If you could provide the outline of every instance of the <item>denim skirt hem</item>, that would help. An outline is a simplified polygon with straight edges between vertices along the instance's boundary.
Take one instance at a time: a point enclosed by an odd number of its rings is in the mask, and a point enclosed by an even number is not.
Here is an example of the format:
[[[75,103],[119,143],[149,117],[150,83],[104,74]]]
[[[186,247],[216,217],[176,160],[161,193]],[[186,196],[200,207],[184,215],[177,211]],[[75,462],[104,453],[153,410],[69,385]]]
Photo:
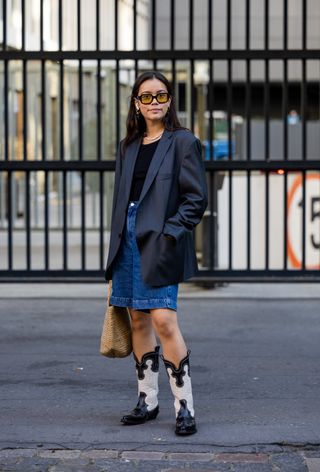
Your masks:
[[[136,242],[135,223],[137,210],[139,205],[139,201],[131,201],[128,206],[127,213],[126,222],[119,249],[112,266],[112,290],[109,302],[110,305],[128,307],[148,313],[150,308],[168,308],[177,311],[177,302],[178,284],[159,286],[153,286],[144,282],[141,273],[141,263],[140,252]]]
[[[133,302],[132,298],[128,298],[112,296],[111,295],[109,303],[110,305],[133,308],[140,311],[144,311],[145,309],[168,308],[177,311],[177,304],[172,301],[174,300],[168,299],[155,299],[141,300],[135,299]]]

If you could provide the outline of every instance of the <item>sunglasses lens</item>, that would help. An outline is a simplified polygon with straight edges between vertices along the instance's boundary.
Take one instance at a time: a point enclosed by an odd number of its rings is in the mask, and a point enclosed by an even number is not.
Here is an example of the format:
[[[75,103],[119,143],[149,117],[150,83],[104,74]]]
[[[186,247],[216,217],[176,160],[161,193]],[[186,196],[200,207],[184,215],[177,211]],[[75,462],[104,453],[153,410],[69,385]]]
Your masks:
[[[150,94],[142,94],[140,98],[141,98],[141,103],[146,104],[150,104],[152,101],[152,95]]]
[[[141,94],[140,97],[139,97],[142,104],[151,104],[153,100],[153,97],[151,93],[144,93],[146,94]],[[165,92],[161,93],[158,93],[156,96],[158,103],[164,103],[168,102],[169,98],[169,94]]]
[[[158,94],[157,95],[157,101],[160,103],[166,103],[168,100],[168,93],[160,93]]]

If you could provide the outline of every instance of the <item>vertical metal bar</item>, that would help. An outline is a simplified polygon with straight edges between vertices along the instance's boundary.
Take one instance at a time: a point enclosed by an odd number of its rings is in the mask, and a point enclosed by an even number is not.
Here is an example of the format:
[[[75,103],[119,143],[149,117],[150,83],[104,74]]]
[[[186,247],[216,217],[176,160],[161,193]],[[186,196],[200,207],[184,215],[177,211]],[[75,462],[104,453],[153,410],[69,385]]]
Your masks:
[[[44,240],[45,260],[45,270],[49,270],[49,202],[48,197],[49,193],[48,188],[48,171],[45,170],[44,177],[45,177],[44,182],[44,212],[45,210],[44,217]]]
[[[213,212],[214,219],[213,220],[214,228],[213,249],[213,268],[217,267],[219,266],[218,247],[218,182],[219,174],[215,172],[213,176],[214,190]]]
[[[191,59],[190,61],[191,75],[190,79],[191,95],[191,129],[193,133],[194,131],[194,125],[195,119],[194,115],[195,109],[195,96],[194,77],[194,59]]]
[[[40,51],[43,51],[43,46],[44,42],[43,41],[44,26],[43,18],[44,20],[43,7],[43,0],[40,0]]]
[[[96,0],[96,50],[99,51],[100,47],[100,0]]]
[[[302,60],[302,79],[301,102],[302,129],[302,156],[303,160],[307,160],[307,155],[308,151],[307,146],[307,136],[306,121],[307,99],[307,85],[306,60],[304,57]],[[302,48],[305,52],[307,48],[307,0],[302,0]]]
[[[174,50],[175,48],[175,0],[171,0],[170,9],[170,46],[171,50]]]
[[[25,173],[25,213],[26,211],[25,219],[26,241],[26,269],[29,270],[31,269],[31,253],[32,249],[31,244],[31,233],[30,229],[31,225],[30,204],[30,172],[28,169]]]
[[[264,28],[265,40],[264,49],[267,50],[269,49],[269,0],[265,0],[265,4],[264,21]]]
[[[306,85],[307,81],[306,74],[306,60],[304,57],[302,60],[302,71],[301,94],[301,110],[302,132],[302,159],[305,161],[307,158],[307,139],[306,118],[307,102]]]
[[[104,246],[105,248],[104,241],[104,196],[105,192],[104,191],[104,173],[103,171],[99,171],[99,224],[99,266],[102,271],[104,264]]]
[[[269,270],[269,171],[267,170],[265,174],[265,270]]]
[[[114,18],[114,27],[115,35],[114,40],[115,46],[115,51],[119,50],[118,49],[118,0],[114,0],[114,4],[115,10],[114,8],[115,13]]]
[[[22,51],[26,50],[25,49],[25,35],[26,37],[25,30],[25,0],[21,0],[21,16],[22,24],[21,35]],[[3,0],[4,3],[6,3],[6,0]]]
[[[64,159],[64,64],[62,59],[60,59],[59,66],[59,93],[60,97],[59,108],[59,115],[60,127],[59,131],[60,149],[60,160],[63,161]],[[61,51],[63,44],[62,45],[63,37],[63,19],[62,0],[59,0],[58,17],[58,25],[59,47],[59,51]]]
[[[13,261],[13,249],[12,218],[12,172],[10,169],[7,173],[7,196],[8,196],[7,200],[8,210],[7,208],[8,228],[8,269],[12,271]]]
[[[283,10],[283,49],[286,50],[287,50],[288,46],[288,0],[283,0],[284,9]]]
[[[230,50],[231,48],[231,17],[232,13],[231,8],[231,0],[227,0],[226,27],[227,45],[227,50]]]
[[[156,0],[152,0],[152,4],[151,21],[151,42],[152,50],[154,51],[156,48]]]
[[[269,70],[269,60],[265,58],[265,70],[264,93],[264,104],[265,126],[265,157],[264,155],[265,160],[269,160],[270,156],[270,93]]]
[[[265,59],[264,65],[265,67],[264,95],[264,104],[265,126],[265,153],[264,157],[267,161],[270,157],[270,94],[269,71],[269,59]],[[269,0],[265,0],[264,25],[264,49],[267,50],[269,49]]]
[[[81,49],[81,0],[77,0],[77,48],[79,52]]]
[[[214,209],[216,205],[215,202],[215,194],[216,196],[215,187],[215,172],[210,170],[209,177],[209,181],[210,185],[209,186],[210,192],[209,199],[210,197],[209,208],[209,212],[210,210],[209,217],[209,270],[213,270],[215,266],[214,262],[215,256],[215,246],[216,242],[215,237],[214,224],[215,214]]]
[[[250,0],[246,0],[246,18],[245,20],[246,36],[245,40],[246,44],[246,50],[248,51],[250,48]]]
[[[59,105],[60,127],[59,131],[60,145],[60,160],[63,161],[64,159],[64,64],[62,59],[60,60],[59,77],[59,87],[60,101]]]
[[[138,58],[134,59],[134,65],[135,73],[135,77],[137,77],[139,73],[138,59],[136,59]]]
[[[193,4],[193,0],[189,0],[189,49],[190,51],[193,50],[193,40],[194,36],[193,23],[193,9],[194,11]]]
[[[306,172],[304,169],[302,172],[302,263],[301,267],[303,271],[306,269],[306,238]]]
[[[285,57],[283,60],[284,75],[283,82],[283,100],[282,104],[283,122],[283,128],[284,132],[283,141],[283,153],[284,157],[283,157],[285,161],[288,160],[288,121],[287,117],[288,101],[288,65],[287,60]]]
[[[116,86],[116,98],[115,102],[116,114],[116,143],[118,144],[120,141],[120,98],[119,77],[119,59],[116,59],[116,72],[115,70],[116,76],[115,84]]]
[[[8,101],[9,95],[8,72],[8,60],[4,59],[4,95],[3,99],[4,103],[4,153],[5,161],[9,161],[9,108]]]
[[[247,270],[251,270],[251,172],[249,169],[247,172]]]
[[[230,58],[228,58],[227,63],[227,68],[228,66],[227,73],[227,106],[227,111],[228,131],[228,160],[232,160],[232,74],[231,67],[232,63]]]
[[[85,271],[86,261],[86,245],[85,232],[86,212],[86,208],[85,187],[85,171],[81,169],[81,269]]]
[[[228,191],[229,195],[228,202],[228,210],[229,230],[229,237],[228,241],[229,255],[229,261],[228,266],[229,264],[229,270],[232,270],[232,247],[233,237],[232,233],[233,229],[232,218],[232,204],[233,184],[232,182],[233,172],[234,171],[230,170],[228,171],[229,175],[229,184]]]
[[[68,233],[67,226],[68,228],[67,213],[67,203],[68,199],[67,186],[67,173],[64,169],[62,172],[62,178],[63,196],[62,200],[63,204],[63,269],[67,271],[68,265],[68,241],[67,236],[68,238]],[[70,193],[70,197],[72,197],[71,191]]]
[[[136,51],[137,49],[137,0],[133,0],[133,50]],[[136,70],[136,74],[137,76],[137,72]]]
[[[210,59],[209,62],[209,74],[208,93],[208,97],[209,119],[209,131],[208,135],[209,151],[209,159],[212,160],[214,159],[214,149],[213,145],[214,141],[214,122],[213,118],[214,102],[213,69],[213,63]]]
[[[284,78],[283,83],[283,101],[282,105],[283,111],[283,122],[284,132],[283,141],[284,161],[288,160],[288,121],[287,117],[288,101],[288,63],[286,58],[284,58],[283,61]],[[288,41],[288,24],[287,20],[288,10],[288,0],[284,0],[283,28],[283,49],[287,51]],[[286,211],[285,216],[285,266],[287,266],[287,240],[288,234],[287,221],[287,198],[285,198],[286,203],[285,210]],[[287,194],[287,175],[285,175],[285,197]]]
[[[43,162],[47,158],[46,153],[46,99],[46,90],[45,69],[46,62],[43,58],[41,61],[41,112],[42,134],[42,158]]]
[[[58,35],[59,51],[63,50],[62,49],[62,45],[63,35],[62,37],[63,31],[63,15],[62,4],[62,0],[59,0],[58,13]]]
[[[27,118],[28,120],[27,109],[27,96],[28,92],[27,79],[27,64],[26,60],[23,60],[22,65],[23,63],[23,68],[22,72],[23,76],[23,159],[25,162],[28,158],[27,154],[28,150],[27,143],[27,133],[28,125]]]
[[[157,27],[156,18],[157,0],[152,0],[152,29],[153,27],[152,34],[152,47],[154,51],[156,48],[156,35]],[[157,66],[157,60],[155,59],[153,59],[153,69],[156,70]]]
[[[171,60],[172,79],[172,90],[174,95],[176,95],[175,90],[176,92],[176,60],[174,59]],[[177,108],[177,102],[175,98],[175,104]]]
[[[78,120],[79,118],[78,124],[78,128],[79,138],[78,142],[79,148],[79,160],[82,161],[83,159],[83,88],[82,83],[83,85],[82,63],[82,59],[79,59],[78,80]]]
[[[251,160],[251,108],[251,65],[250,60],[248,57],[246,60],[246,101],[245,105],[246,125],[246,134],[247,150],[247,154],[246,158],[247,160]]]
[[[64,159],[64,66],[63,59],[60,59],[59,66],[59,94],[60,98],[59,105],[59,116],[60,126],[59,131],[60,153],[60,160],[63,161]],[[59,51],[61,51],[63,46],[63,17],[62,0],[59,0],[58,11],[58,43]]]
[[[284,225],[284,260],[283,269],[287,271],[287,266],[288,250],[287,246],[288,234],[288,203],[287,199],[288,191],[288,173],[286,169],[284,172]]]
[[[101,136],[101,128],[102,124],[101,113],[101,61],[102,60],[98,59],[97,64],[97,111],[96,109],[97,115],[97,161],[101,161],[102,157]]]
[[[212,49],[212,43],[213,31],[212,12],[212,0],[208,0],[208,21],[207,28],[208,44],[207,48],[210,52]]]
[[[307,47],[307,0],[302,0],[302,47],[303,51],[306,51]]]
[[[7,47],[7,1],[5,0],[3,0],[3,5],[2,3],[3,9],[3,50],[5,51]]]
[[[171,82],[172,90],[174,97],[174,101],[177,113],[178,111],[178,104],[176,90],[176,61],[177,60],[173,59],[171,61],[172,80]]]

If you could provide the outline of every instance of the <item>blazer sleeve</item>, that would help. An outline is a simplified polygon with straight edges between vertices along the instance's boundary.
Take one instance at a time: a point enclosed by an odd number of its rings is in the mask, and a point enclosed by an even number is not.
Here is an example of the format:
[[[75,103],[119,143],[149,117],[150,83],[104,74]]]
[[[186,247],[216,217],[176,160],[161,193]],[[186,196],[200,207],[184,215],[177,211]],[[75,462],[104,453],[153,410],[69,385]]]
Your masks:
[[[179,186],[181,203],[177,211],[174,215],[167,219],[163,228],[163,234],[168,234],[179,240],[185,231],[192,231],[196,225],[200,222],[208,203],[208,195],[206,181],[206,176],[204,163],[202,157],[202,148],[200,140],[196,138],[187,149],[183,156],[179,174]]]
[[[118,194],[121,175],[122,167],[122,141],[121,141],[118,146],[116,158],[115,176],[114,185],[113,197],[112,212],[112,220],[114,216],[114,215],[117,198]]]

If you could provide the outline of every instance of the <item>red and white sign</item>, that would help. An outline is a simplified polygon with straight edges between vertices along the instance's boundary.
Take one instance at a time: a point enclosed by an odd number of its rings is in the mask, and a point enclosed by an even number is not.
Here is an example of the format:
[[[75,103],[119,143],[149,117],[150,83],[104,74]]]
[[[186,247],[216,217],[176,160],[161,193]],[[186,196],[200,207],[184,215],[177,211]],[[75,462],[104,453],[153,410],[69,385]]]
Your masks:
[[[305,205],[305,265],[306,269],[320,269],[320,173],[306,174],[305,191],[306,200]],[[303,215],[302,194],[302,175],[300,174],[294,180],[288,192],[288,238],[287,242],[289,262],[292,268],[302,269],[302,233],[303,229],[302,220]]]

